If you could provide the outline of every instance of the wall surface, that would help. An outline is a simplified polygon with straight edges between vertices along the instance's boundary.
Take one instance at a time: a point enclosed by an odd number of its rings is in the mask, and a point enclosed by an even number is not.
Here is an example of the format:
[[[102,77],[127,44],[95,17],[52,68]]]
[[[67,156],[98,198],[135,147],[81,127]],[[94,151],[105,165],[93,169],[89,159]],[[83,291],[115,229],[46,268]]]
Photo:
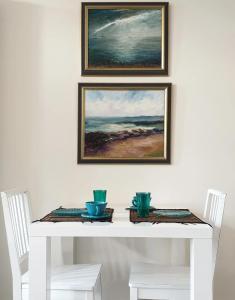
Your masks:
[[[111,206],[127,205],[133,193],[138,190],[151,191],[156,205],[188,207],[198,213],[202,212],[207,188],[212,187],[223,190],[228,193],[215,278],[215,300],[233,300],[235,296],[235,265],[234,261],[235,245],[235,187],[234,183],[235,163],[235,142],[234,127],[235,99],[235,0],[206,0],[202,1],[174,0],[170,1],[169,70],[170,77],[90,78],[81,78],[80,73],[80,2],[75,0],[41,0],[1,1],[0,12],[0,191],[15,187],[28,189],[31,194],[34,219],[61,205],[68,206],[80,206],[86,200],[90,199],[93,187],[108,188],[108,200]],[[77,82],[172,82],[172,163],[168,165],[76,165],[77,137]],[[104,266],[104,300],[128,300],[128,288],[127,283],[129,263],[134,260],[181,263],[185,259],[180,257],[182,244],[166,240],[155,241],[124,239],[78,239],[77,260],[83,262],[102,262]],[[0,209],[0,300],[11,300],[11,280],[2,213]]]

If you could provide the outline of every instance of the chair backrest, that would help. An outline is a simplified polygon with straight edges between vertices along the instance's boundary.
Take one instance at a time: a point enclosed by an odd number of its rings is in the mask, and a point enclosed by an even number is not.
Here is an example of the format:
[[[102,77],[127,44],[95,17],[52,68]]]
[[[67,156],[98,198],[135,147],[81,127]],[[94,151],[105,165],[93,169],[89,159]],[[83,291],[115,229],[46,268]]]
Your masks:
[[[220,191],[209,189],[207,193],[207,197],[206,202],[204,213],[204,220],[208,223],[213,227],[213,241],[212,250],[213,268],[212,270],[214,275],[216,260],[219,245],[219,241],[222,223],[226,194]]]
[[[24,272],[26,272],[28,268],[29,240],[29,235],[30,213],[27,192],[17,191],[8,191],[4,192],[1,192],[1,196],[3,208],[3,212],[5,224],[6,229],[10,260],[11,267],[13,280],[15,279],[18,280]]]

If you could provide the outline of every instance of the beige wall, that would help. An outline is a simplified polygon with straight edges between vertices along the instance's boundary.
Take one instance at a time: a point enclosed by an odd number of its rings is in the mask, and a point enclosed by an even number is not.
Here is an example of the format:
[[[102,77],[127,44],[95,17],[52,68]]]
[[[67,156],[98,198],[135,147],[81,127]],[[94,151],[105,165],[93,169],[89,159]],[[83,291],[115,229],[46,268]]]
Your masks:
[[[215,300],[233,300],[235,296],[235,265],[234,261],[235,245],[235,190],[234,183],[235,157],[234,113],[235,109],[235,38],[235,2],[231,0],[210,0],[198,1],[180,0],[170,1],[170,34],[169,55],[170,76],[165,78],[149,77],[137,78],[81,78],[80,73],[80,2],[75,0],[41,1],[2,1],[0,13],[0,142],[0,190],[16,187],[29,189],[31,193],[34,218],[41,216],[50,210],[60,205],[69,206],[78,206],[91,197],[91,190],[95,187],[103,187],[108,189],[110,205],[114,206],[128,203],[133,193],[138,190],[152,191],[155,204],[189,207],[197,212],[201,212],[208,186],[225,190],[228,194],[215,279]],[[173,82],[172,115],[172,165],[76,165],[77,137],[77,85],[78,81],[89,82]],[[169,241],[156,241],[117,239],[80,239],[78,257],[79,261],[99,261],[104,263],[104,300],[128,300],[128,289],[127,284],[129,261],[137,259],[157,260],[161,264],[169,260],[178,261],[177,254],[181,254],[180,250],[171,258],[171,245],[176,246]],[[10,300],[10,273],[1,211],[0,216],[0,300]]]

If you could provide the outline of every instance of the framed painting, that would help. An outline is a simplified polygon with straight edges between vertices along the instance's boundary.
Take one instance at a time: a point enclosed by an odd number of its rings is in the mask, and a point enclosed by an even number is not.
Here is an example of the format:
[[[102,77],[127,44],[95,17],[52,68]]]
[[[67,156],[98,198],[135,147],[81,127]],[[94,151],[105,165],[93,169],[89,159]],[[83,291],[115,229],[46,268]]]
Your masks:
[[[170,144],[171,102],[171,83],[124,84],[114,83],[80,83],[78,86],[78,163],[170,163]]]
[[[134,75],[138,76],[149,75],[168,75],[168,2],[162,2],[90,2],[88,3],[82,3],[82,75]]]

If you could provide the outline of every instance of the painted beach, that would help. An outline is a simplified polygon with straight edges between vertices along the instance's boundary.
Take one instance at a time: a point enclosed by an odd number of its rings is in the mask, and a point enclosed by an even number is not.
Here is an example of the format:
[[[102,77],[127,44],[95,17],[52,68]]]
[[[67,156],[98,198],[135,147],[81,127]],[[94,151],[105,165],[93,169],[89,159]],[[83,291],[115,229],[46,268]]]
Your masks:
[[[90,90],[86,92],[86,101],[85,110],[86,114],[85,121],[85,146],[84,153],[85,157],[98,158],[159,158],[164,156],[164,92],[159,90],[152,91],[136,90],[117,90],[113,91],[105,90]]]
[[[156,157],[162,157],[164,153],[164,139],[163,135],[164,131],[164,116],[137,116],[135,117],[119,117],[111,118],[107,117],[93,118],[87,118],[86,121],[85,146],[85,155],[90,156],[99,156],[107,158],[133,158]]]

